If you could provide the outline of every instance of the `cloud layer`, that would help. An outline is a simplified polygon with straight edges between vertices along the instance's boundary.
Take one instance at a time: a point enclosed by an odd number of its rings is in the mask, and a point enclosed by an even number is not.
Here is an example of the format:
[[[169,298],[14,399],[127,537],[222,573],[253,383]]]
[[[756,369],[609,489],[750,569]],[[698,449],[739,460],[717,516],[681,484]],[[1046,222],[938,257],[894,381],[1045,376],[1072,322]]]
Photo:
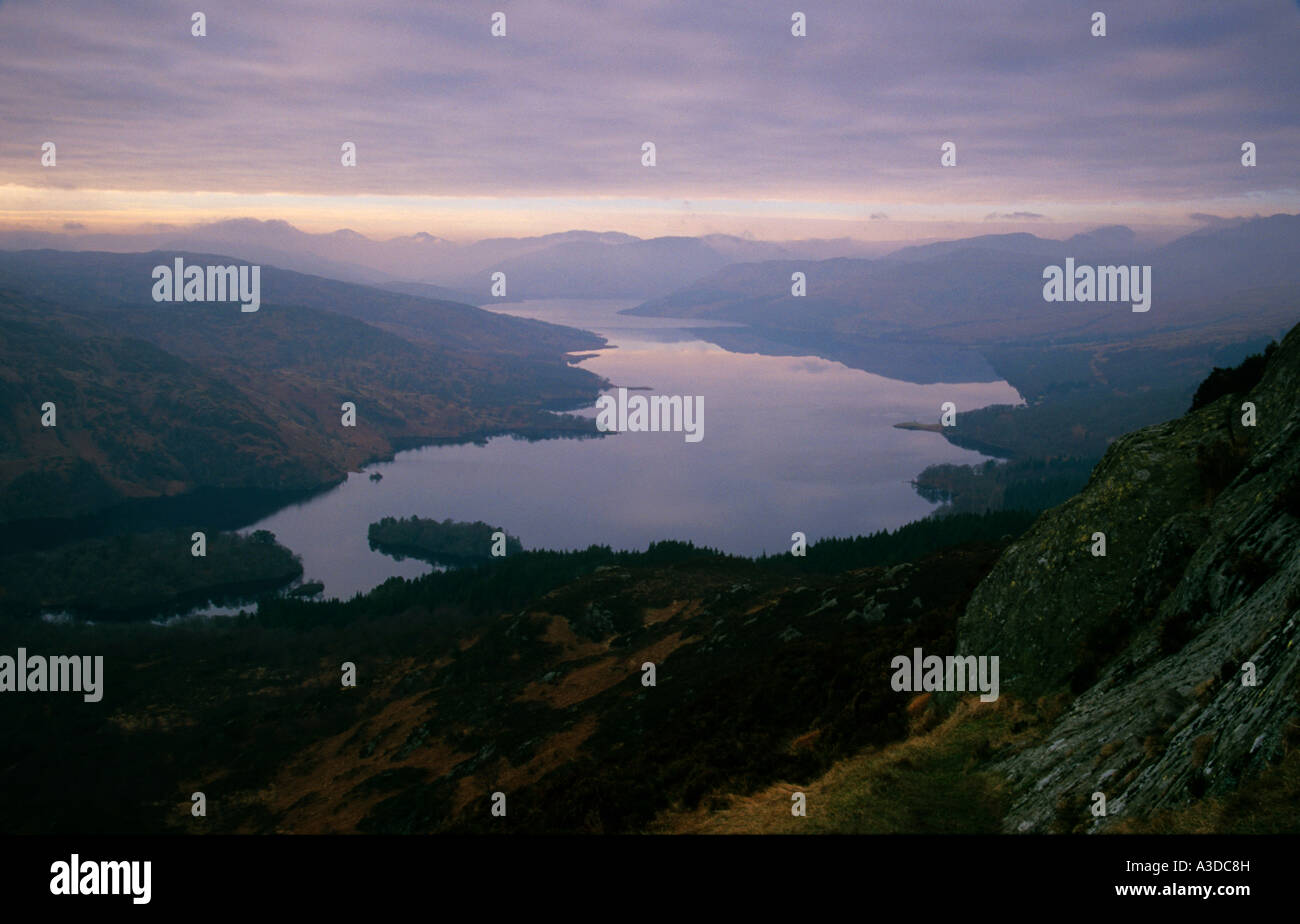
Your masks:
[[[538,196],[862,201],[862,220],[897,203],[980,203],[1011,215],[1033,202],[1260,200],[1259,212],[1298,194],[1300,130],[1300,15],[1292,3],[1164,0],[1112,7],[1104,39],[1090,36],[1091,4],[1029,0],[926,0],[897,4],[822,2],[797,5],[807,14],[807,38],[790,35],[791,4],[730,0],[696,4],[626,0],[473,4],[370,0],[365,3],[205,3],[207,37],[190,35],[190,8],[153,0],[51,3],[11,0],[0,5],[0,168],[9,183],[25,187],[316,195]],[[939,144],[950,139],[958,145],[958,167],[939,168]],[[1257,142],[1260,166],[1243,169],[1238,154],[1242,140]],[[58,143],[58,169],[39,166],[40,143]],[[507,37],[489,35],[490,15],[506,6]],[[343,141],[357,142],[358,168],[339,166]],[[657,144],[658,166],[640,166],[641,143]]]

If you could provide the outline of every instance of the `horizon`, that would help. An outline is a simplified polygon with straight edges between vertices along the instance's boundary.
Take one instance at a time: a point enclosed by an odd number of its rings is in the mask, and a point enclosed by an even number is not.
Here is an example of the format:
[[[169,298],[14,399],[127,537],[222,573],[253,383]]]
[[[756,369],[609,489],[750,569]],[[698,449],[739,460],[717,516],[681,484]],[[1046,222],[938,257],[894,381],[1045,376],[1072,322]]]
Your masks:
[[[727,239],[754,244],[808,243],[818,242],[859,244],[873,249],[871,258],[889,255],[897,249],[981,238],[1025,235],[1046,241],[1066,242],[1075,237],[1112,229],[1130,230],[1138,247],[1158,246],[1183,236],[1271,218],[1300,216],[1300,212],[1284,211],[1227,217],[1205,214],[1191,215],[1184,224],[1153,226],[1137,222],[1087,223],[1068,229],[1056,226],[1054,235],[1044,228],[997,230],[988,227],[963,229],[965,233],[909,239],[880,240],[846,235],[835,237],[760,237],[752,234],[723,232],[639,235],[619,228],[569,227],[533,234],[454,237],[421,229],[408,233],[384,236],[348,225],[315,231],[281,218],[262,219],[251,216],[232,216],[188,224],[155,223],[98,229],[75,223],[57,227],[46,225],[0,225],[0,234],[32,234],[59,237],[74,241],[80,238],[145,237],[150,235],[187,234],[211,230],[232,231],[243,225],[322,238],[351,235],[379,245],[424,239],[437,244],[464,246],[497,240],[535,240],[573,235],[620,236],[643,242],[670,239]]]
[[[0,208],[0,233],[39,233],[72,236],[180,233],[241,222],[256,222],[265,226],[283,224],[294,230],[319,236],[351,231],[378,244],[424,236],[460,246],[492,239],[533,238],[579,233],[627,235],[641,239],[726,237],[755,242],[851,241],[875,247],[902,247],[990,235],[1029,234],[1046,240],[1061,240],[1105,228],[1125,227],[1149,242],[1162,243],[1193,232],[1284,214],[1300,214],[1300,197],[1291,206],[1257,209],[1249,214],[1201,212],[1163,216],[1158,221],[1129,211],[1070,221],[1055,221],[1042,216],[1004,219],[991,215],[963,220],[928,220],[857,223],[849,220],[770,218],[755,222],[715,215],[686,227],[684,221],[670,227],[632,218],[628,224],[584,223],[577,213],[574,224],[566,224],[564,219],[540,221],[534,216],[525,217],[516,225],[471,224],[463,222],[453,227],[440,227],[438,222],[453,226],[458,219],[416,212],[396,227],[360,216],[341,223],[330,218],[338,209],[323,209],[323,215],[311,211],[280,214],[258,208],[242,213],[190,213],[176,221],[160,221],[140,216],[125,220],[90,212],[21,211]],[[0,183],[0,203],[10,187]],[[120,209],[107,209],[109,216],[120,216]],[[538,212],[555,214],[541,205]]]

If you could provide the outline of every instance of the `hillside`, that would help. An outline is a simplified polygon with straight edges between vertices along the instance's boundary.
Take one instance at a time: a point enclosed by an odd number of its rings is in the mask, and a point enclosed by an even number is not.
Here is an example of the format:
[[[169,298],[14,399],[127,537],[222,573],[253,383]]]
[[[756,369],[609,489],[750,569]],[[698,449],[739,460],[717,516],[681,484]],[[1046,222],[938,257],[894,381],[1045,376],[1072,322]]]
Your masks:
[[[384,291],[263,267],[261,310],[242,314],[237,305],[182,305],[152,302],[150,269],[172,255],[39,252],[0,255],[0,521],[85,514],[131,499],[183,495],[200,489],[305,491],[335,482],[365,462],[428,441],[469,439],[504,430],[535,435],[591,432],[590,424],[546,411],[581,406],[595,399],[600,380],[572,364],[569,352],[601,346],[604,340],[581,331],[493,314],[474,307]],[[356,427],[342,427],[340,405],[347,400],[357,405]],[[41,427],[41,406],[48,401],[57,407],[57,427]],[[186,263],[230,263],[222,257],[185,254]]]

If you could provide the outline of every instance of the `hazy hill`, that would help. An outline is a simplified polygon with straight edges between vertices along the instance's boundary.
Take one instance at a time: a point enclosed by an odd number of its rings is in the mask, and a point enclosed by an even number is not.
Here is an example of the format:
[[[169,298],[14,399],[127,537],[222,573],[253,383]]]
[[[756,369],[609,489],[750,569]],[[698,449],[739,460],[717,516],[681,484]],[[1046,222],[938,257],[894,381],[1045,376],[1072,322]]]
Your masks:
[[[286,222],[234,219],[198,225],[191,228],[135,233],[0,231],[0,250],[28,250],[49,249],[69,251],[136,253],[156,250],[227,254],[248,262],[264,262],[301,272],[328,276],[332,278],[370,284],[382,282],[392,277],[382,270],[355,262],[349,252],[350,231],[327,235],[315,235],[300,231]]]
[[[638,298],[665,293],[732,262],[793,257],[820,259],[887,250],[889,245],[869,245],[847,239],[770,242],[717,234],[694,238],[667,237],[645,240],[619,232],[568,231],[530,237],[485,239],[472,242],[452,241],[423,232],[380,241],[347,229],[326,233],[305,232],[283,221],[230,220],[146,233],[60,233],[21,231],[0,231],[0,248],[130,252],[161,250],[230,254],[246,261],[270,263],[287,269],[369,284],[394,283],[397,290],[483,305],[490,300],[490,275],[497,271],[507,272],[509,298]]]
[[[642,297],[644,293],[663,290],[669,280],[693,280],[725,265],[728,259],[696,238],[657,238],[652,240],[615,244],[576,241],[557,244],[542,250],[500,261],[499,269],[508,275],[511,297],[527,298],[575,296],[581,293],[598,293],[607,297]]]
[[[1177,416],[1186,407],[1197,384],[1214,366],[1234,364],[1295,324],[1300,295],[1300,215],[1277,215],[1212,227],[1156,248],[1138,249],[1128,228],[1106,227],[1055,242],[1027,234],[994,235],[909,247],[879,259],[789,260],[731,265],[670,295],[645,302],[626,314],[740,322],[749,326],[698,328],[697,335],[733,350],[775,355],[817,355],[885,376],[923,383],[1006,379],[1029,405],[959,410],[957,425],[941,431],[953,443],[995,455],[1025,458],[1098,457],[1112,439],[1130,430]],[[1152,290],[1150,311],[1134,313],[1129,303],[1046,303],[1042,297],[1044,266],[1062,265],[1068,256],[1081,265],[1151,265]],[[807,273],[807,296],[791,297],[791,273]]]
[[[994,235],[905,249],[892,256],[874,260],[784,261],[729,266],[678,291],[628,310],[628,314],[747,322],[772,331],[814,331],[889,339],[921,339],[971,345],[1147,336],[1154,332],[1200,330],[1210,325],[1275,335],[1295,320],[1290,310],[1300,289],[1300,215],[1278,215],[1188,236],[1149,251],[1134,247],[1125,229],[1107,229],[1052,242],[1028,234]],[[1081,265],[1121,263],[1153,266],[1151,310],[1135,314],[1128,303],[1045,303],[1042,270],[1048,264],[1062,265],[1068,256]],[[1232,317],[1232,298],[1252,290],[1269,294],[1267,304],[1256,304],[1248,317]],[[792,297],[790,275],[797,270],[808,274],[807,296]]]
[[[889,261],[922,261],[972,248],[983,250],[1054,258],[1063,245],[1097,256],[1108,255],[1119,257],[1136,250],[1136,236],[1132,230],[1123,226],[1107,226],[1081,233],[1061,241],[1041,238],[1025,232],[991,235],[980,235],[964,239],[905,247],[886,255]]]
[[[648,294],[667,293],[736,262],[800,257],[820,259],[861,252],[868,246],[850,240],[779,242],[756,241],[727,235],[709,235],[701,237],[659,237],[647,240],[609,235],[586,237],[571,232],[556,239],[536,238],[545,245],[514,255],[499,257],[461,285],[474,281],[485,287],[489,271],[498,270],[507,273],[511,298],[644,298]]]

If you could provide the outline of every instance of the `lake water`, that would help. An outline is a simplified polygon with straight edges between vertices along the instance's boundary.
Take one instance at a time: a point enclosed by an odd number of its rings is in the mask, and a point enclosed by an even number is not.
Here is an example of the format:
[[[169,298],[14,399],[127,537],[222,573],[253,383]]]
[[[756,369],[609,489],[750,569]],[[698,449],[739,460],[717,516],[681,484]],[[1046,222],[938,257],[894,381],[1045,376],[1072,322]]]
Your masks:
[[[594,544],[640,550],[656,539],[680,539],[742,555],[788,551],[792,531],[803,531],[811,542],[822,537],[865,534],[921,518],[932,509],[908,484],[928,463],[979,463],[985,456],[952,446],[937,434],[894,429],[895,421],[937,421],[943,401],[954,401],[959,412],[995,403],[1020,403],[1020,395],[1006,382],[917,385],[878,376],[815,357],[762,356],[729,352],[701,340],[676,320],[619,316],[633,301],[547,301],[492,305],[493,310],[585,328],[606,336],[611,345],[582,364],[618,386],[650,386],[650,394],[703,396],[703,440],[689,444],[680,432],[617,433],[599,439],[529,442],[502,436],[478,445],[427,447],[398,454],[392,462],[374,464],[328,493],[280,511],[240,531],[267,529],[304,559],[304,579],[324,582],[326,597],[349,598],[394,576],[413,577],[430,571],[430,565],[414,560],[397,561],[368,548],[367,525],[387,515],[486,521],[520,537],[525,548],[575,549]]]

